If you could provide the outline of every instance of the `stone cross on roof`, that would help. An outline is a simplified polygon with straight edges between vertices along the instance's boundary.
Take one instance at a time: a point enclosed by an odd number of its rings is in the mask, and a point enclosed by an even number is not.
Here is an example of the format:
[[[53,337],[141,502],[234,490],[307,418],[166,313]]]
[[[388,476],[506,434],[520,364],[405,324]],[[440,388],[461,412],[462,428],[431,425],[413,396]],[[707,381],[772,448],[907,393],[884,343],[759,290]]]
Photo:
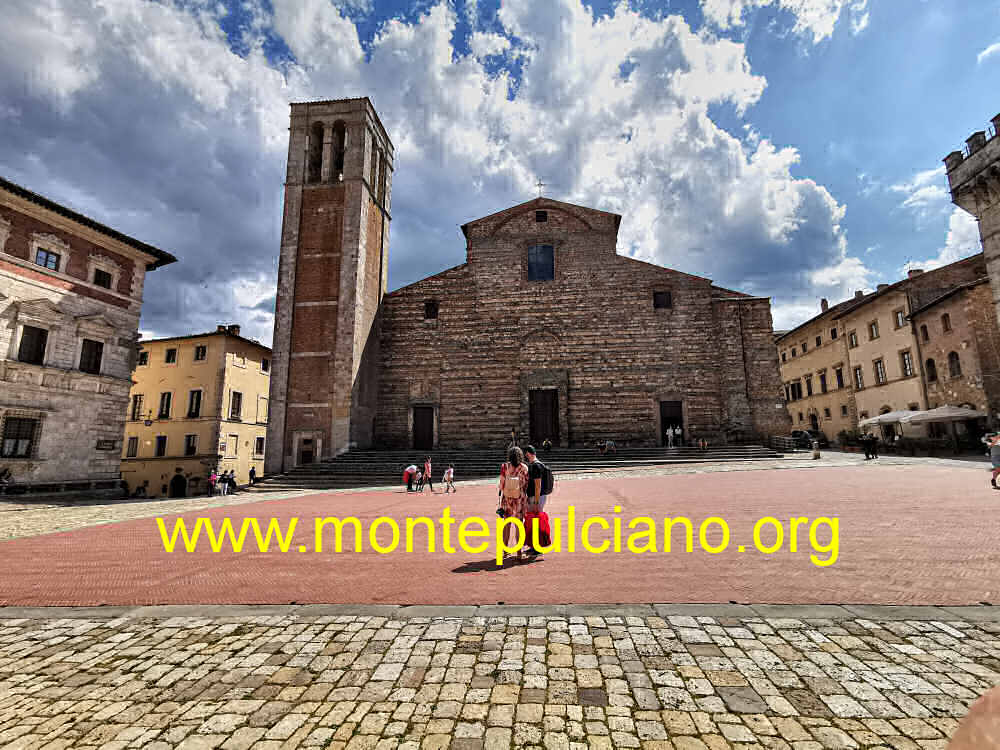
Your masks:
[[[541,197],[543,187],[547,185],[539,179],[535,186],[537,188],[538,192],[538,197]]]

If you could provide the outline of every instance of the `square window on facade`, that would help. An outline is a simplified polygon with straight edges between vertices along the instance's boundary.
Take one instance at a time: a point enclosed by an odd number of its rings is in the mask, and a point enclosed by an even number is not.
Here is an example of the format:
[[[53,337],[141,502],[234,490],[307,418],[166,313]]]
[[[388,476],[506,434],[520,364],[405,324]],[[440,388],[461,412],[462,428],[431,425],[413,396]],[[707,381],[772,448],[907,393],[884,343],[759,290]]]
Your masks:
[[[61,256],[45,249],[38,249],[36,252],[35,263],[48,269],[58,271],[60,266]]]
[[[95,269],[93,283],[104,288],[110,289],[112,285],[112,275],[107,271],[100,269]]]
[[[39,422],[35,419],[25,418],[8,417],[3,420],[2,440],[0,438],[0,457],[7,458],[32,458],[36,441]]]
[[[542,223],[547,222],[547,211],[543,210],[537,210],[535,213],[535,221],[538,223]]]
[[[131,421],[139,421],[143,419],[143,394],[136,394],[132,396],[131,413]]]
[[[85,339],[82,341],[79,369],[83,372],[91,374],[100,374],[104,345],[102,342]]]
[[[170,392],[161,393],[161,396],[158,415],[158,419],[169,419],[171,411],[172,393]]]
[[[438,319],[439,311],[439,303],[436,301],[425,301],[424,306],[424,320],[434,320]]]
[[[230,420],[241,420],[242,402],[242,393],[234,391],[231,397]]]
[[[202,397],[202,391],[200,390],[191,390],[189,394],[189,406],[187,414],[188,418],[196,418],[200,417]]]
[[[824,415],[827,419],[831,418],[831,412],[829,408],[825,406],[824,411]]]
[[[185,435],[184,456],[192,456],[197,454],[197,434],[189,434]]]
[[[672,296],[670,291],[653,291],[653,303],[654,309],[668,309],[672,307]]]
[[[156,436],[155,443],[155,457],[162,457],[166,456],[167,444],[167,436]]]
[[[873,362],[873,367],[876,384],[884,384],[887,380],[884,362],[881,358]]]
[[[18,352],[18,361],[43,366],[44,362],[48,330],[26,325],[23,327]]]
[[[270,369],[270,360],[267,358],[263,358],[261,361],[261,371],[267,373]]]
[[[165,363],[169,364],[176,363],[177,359],[177,352],[176,348],[168,348],[165,353]]]
[[[140,351],[138,354],[138,360],[137,362],[138,366],[144,366],[148,365],[149,359],[149,351]]]
[[[194,351],[194,361],[204,361],[207,356],[207,346],[203,345],[196,345]]]
[[[127,443],[127,458],[136,458],[138,451],[138,437],[129,437]]]
[[[904,377],[908,377],[914,375],[914,369],[912,355],[908,350],[901,353],[901,369]]]
[[[263,455],[265,448],[265,437],[259,436],[255,440],[255,455]]]
[[[550,245],[534,245],[528,249],[528,281],[542,281],[554,279],[554,246]]]

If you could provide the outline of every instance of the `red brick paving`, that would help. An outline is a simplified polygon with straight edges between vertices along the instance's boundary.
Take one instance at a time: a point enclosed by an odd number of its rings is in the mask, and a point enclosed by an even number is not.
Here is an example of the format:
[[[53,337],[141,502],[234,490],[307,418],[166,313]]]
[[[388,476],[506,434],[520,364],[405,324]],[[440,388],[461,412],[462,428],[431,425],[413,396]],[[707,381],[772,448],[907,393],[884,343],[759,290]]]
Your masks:
[[[564,516],[567,505],[576,505],[578,520],[591,513],[611,516],[614,505],[624,506],[623,516],[688,516],[697,524],[711,514],[726,518],[733,533],[729,551],[714,556],[701,551],[652,554],[561,552],[533,564],[497,569],[487,562],[494,554],[443,553],[303,553],[164,552],[153,518],[0,542],[0,605],[120,605],[190,603],[429,603],[434,604],[695,602],[945,604],[1000,603],[1000,493],[989,489],[987,472],[934,466],[866,466],[563,481],[551,501],[550,516]],[[233,506],[183,516],[222,519],[301,517],[294,545],[311,544],[313,517],[355,515],[367,522],[379,516],[436,515],[447,503],[458,518],[476,514],[492,519],[496,489],[486,486],[462,486],[458,495],[409,495],[401,491],[314,495]],[[810,562],[807,536],[800,536],[800,551],[762,555],[750,546],[752,522],[763,516],[840,517],[840,557],[834,566],[819,569]]]

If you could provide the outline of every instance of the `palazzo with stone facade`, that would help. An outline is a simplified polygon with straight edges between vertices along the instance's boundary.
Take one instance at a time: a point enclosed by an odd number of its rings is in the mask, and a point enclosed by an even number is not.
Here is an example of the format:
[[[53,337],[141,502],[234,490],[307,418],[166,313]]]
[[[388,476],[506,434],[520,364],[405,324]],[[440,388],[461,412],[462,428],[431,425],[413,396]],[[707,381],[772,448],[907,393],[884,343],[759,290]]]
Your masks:
[[[172,255],[121,233],[6,180],[0,179],[0,469],[10,469],[15,483],[57,489],[68,485],[115,487],[120,477],[120,455],[146,272],[175,261]]]
[[[756,439],[790,430],[774,345],[769,300],[715,286],[711,280],[616,254],[620,215],[541,197],[463,225],[467,262],[386,294],[388,239],[393,148],[368,98],[291,105],[290,140],[275,325],[267,471],[274,472],[339,454],[350,447],[414,448],[504,446],[515,429],[520,439],[579,447],[603,439],[643,446],[664,444],[666,427],[677,426],[686,438]]]

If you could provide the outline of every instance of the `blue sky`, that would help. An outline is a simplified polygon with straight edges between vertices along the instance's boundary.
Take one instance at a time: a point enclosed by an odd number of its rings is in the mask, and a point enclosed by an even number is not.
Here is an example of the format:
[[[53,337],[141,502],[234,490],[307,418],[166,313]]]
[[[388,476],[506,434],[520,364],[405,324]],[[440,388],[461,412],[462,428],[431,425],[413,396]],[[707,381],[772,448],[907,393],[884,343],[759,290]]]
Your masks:
[[[976,223],[949,203],[941,159],[1000,111],[1000,0],[717,0],[583,4],[578,0],[465,0],[411,3],[364,0],[49,0],[9,0],[0,41],[0,170],[8,178],[174,253],[181,262],[150,275],[141,330],[151,335],[172,335],[213,328],[217,322],[242,322],[248,334],[270,342],[289,101],[370,95],[397,148],[390,247],[390,288],[407,284],[465,259],[459,224],[530,198],[539,176],[549,185],[546,195],[623,214],[618,252],[715,279],[721,285],[772,297],[776,328],[791,326],[817,312],[820,296],[836,300],[900,276],[908,265],[929,268],[979,251]]]

